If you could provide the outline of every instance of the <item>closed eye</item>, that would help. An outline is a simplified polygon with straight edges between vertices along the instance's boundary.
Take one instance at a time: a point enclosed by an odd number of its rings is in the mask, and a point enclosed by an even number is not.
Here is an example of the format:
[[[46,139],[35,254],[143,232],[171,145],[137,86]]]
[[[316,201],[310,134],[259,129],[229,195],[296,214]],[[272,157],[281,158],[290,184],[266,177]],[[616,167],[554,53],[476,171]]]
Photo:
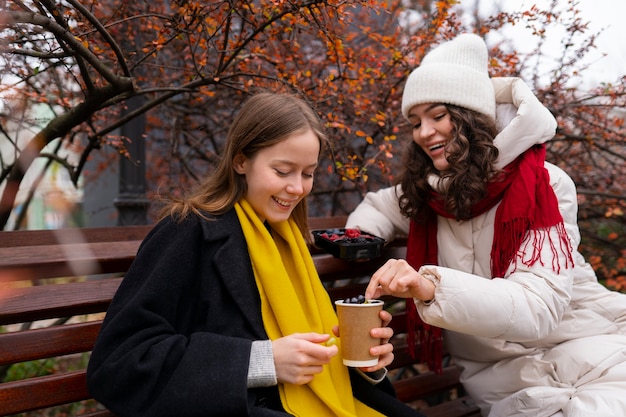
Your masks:
[[[282,171],[278,169],[275,169],[275,172],[281,177],[286,177],[290,175],[292,175],[292,171]],[[310,172],[312,173],[303,172],[302,175],[303,176],[307,178],[312,178],[314,177],[314,173]]]

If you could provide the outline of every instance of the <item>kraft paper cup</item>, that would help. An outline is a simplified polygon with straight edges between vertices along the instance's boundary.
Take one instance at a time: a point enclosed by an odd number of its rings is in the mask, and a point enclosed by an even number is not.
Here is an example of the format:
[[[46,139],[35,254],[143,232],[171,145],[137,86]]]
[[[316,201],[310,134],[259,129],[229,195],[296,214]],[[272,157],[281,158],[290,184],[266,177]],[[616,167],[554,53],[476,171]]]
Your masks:
[[[344,365],[351,367],[367,367],[376,365],[378,362],[378,357],[370,355],[369,349],[381,343],[380,339],[371,337],[370,333],[370,329],[383,326],[379,314],[383,307],[383,301],[379,300],[370,300],[365,303],[359,304],[345,303],[342,299],[335,302],[338,318],[341,354]]]

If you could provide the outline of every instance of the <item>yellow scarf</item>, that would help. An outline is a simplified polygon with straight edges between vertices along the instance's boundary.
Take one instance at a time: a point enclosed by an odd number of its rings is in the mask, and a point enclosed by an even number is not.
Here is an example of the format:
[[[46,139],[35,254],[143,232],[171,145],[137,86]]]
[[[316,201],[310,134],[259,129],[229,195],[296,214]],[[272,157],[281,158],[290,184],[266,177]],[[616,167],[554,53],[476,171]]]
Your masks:
[[[273,237],[248,202],[243,199],[234,205],[246,239],[257,286],[260,291],[263,323],[271,341],[295,333],[315,332],[325,334],[332,334],[332,326],[338,322],[328,295],[319,278],[305,241],[300,231],[292,219],[272,225]],[[285,411],[299,417],[310,417],[337,416],[345,417],[364,416],[383,416],[353,397],[348,370],[343,364],[340,355],[336,355],[310,383],[303,385],[279,384],[280,397]]]

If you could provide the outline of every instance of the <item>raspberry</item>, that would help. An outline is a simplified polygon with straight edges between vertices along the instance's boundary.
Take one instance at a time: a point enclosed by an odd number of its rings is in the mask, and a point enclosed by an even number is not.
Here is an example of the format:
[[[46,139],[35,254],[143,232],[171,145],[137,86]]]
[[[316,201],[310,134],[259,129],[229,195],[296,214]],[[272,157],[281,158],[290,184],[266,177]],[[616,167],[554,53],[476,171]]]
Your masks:
[[[351,238],[356,238],[362,235],[358,229],[345,229],[345,231],[344,233],[346,237]]]

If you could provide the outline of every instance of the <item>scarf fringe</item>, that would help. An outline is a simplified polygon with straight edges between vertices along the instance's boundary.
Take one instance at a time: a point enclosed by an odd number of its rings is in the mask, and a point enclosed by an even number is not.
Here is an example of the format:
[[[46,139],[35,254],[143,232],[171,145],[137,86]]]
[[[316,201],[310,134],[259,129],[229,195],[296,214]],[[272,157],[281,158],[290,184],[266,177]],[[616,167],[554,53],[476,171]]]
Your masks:
[[[551,267],[556,273],[560,273],[561,267],[568,268],[573,267],[572,247],[567,234],[564,223],[561,221],[554,225],[557,231],[557,240],[553,239],[550,233],[550,228],[536,228],[535,224],[527,219],[518,218],[495,226],[494,234],[501,236],[499,241],[494,240],[491,263],[492,277],[503,278],[509,267],[513,264],[513,273],[517,268],[518,259],[529,268],[539,261],[542,266],[546,264],[542,258],[542,249],[547,240],[552,252]],[[527,240],[523,247],[520,246],[527,233],[533,237]],[[520,247],[519,252],[509,250],[516,247]]]

